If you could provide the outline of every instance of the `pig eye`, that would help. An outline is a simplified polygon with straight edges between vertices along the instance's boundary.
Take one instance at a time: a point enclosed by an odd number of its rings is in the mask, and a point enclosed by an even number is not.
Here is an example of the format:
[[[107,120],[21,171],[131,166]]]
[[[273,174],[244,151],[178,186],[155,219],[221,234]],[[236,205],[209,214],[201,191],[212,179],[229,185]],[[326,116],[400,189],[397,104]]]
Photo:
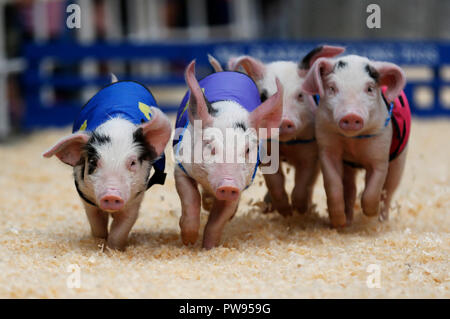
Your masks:
[[[370,84],[367,88],[367,93],[368,93],[372,94],[374,91],[374,87],[371,85]]]
[[[249,152],[249,147],[247,147],[246,149],[246,153],[248,156]]]
[[[334,85],[330,85],[328,88],[328,94],[330,95],[334,95],[336,92],[337,91]]]
[[[90,175],[94,173],[97,168],[99,164],[98,159],[95,157],[93,157],[88,159],[88,175]]]
[[[299,93],[297,98],[298,98],[299,101],[302,101],[303,99],[303,94],[301,93]]]
[[[136,169],[137,165],[137,158],[133,156],[134,157],[129,158],[126,165],[128,170],[133,171],[133,173]]]

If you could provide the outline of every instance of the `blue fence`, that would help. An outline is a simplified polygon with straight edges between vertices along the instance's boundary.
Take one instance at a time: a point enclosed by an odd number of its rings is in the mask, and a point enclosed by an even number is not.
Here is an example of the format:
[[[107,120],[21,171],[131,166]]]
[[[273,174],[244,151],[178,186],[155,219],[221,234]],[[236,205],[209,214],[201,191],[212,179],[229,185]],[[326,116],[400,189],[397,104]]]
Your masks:
[[[413,113],[418,116],[450,116],[450,105],[445,104],[442,97],[446,91],[450,95],[450,81],[442,77],[442,68],[450,65],[450,43],[430,42],[341,42],[331,41],[309,42],[258,41],[254,42],[216,42],[177,42],[151,43],[143,45],[123,43],[117,44],[98,43],[86,46],[70,42],[43,44],[30,44],[25,47],[24,56],[27,61],[27,68],[23,77],[25,88],[27,110],[24,119],[24,128],[28,129],[38,127],[69,125],[73,120],[85,101],[65,102],[47,105],[41,97],[41,90],[46,87],[69,90],[77,90],[89,86],[103,86],[109,82],[109,76],[82,77],[79,72],[60,74],[45,74],[41,69],[42,63],[50,59],[62,64],[76,64],[88,59],[98,61],[159,61],[170,62],[180,66],[180,72],[171,72],[163,76],[141,77],[133,77],[132,79],[143,83],[151,87],[155,85],[165,85],[169,86],[184,85],[184,80],[182,70],[192,59],[196,58],[200,71],[208,72],[207,52],[211,54],[224,64],[232,56],[247,54],[267,62],[281,59],[297,61],[314,47],[324,43],[346,46],[346,53],[363,55],[375,60],[385,60],[404,66],[425,66],[433,72],[430,81],[415,81],[409,80],[405,92],[409,99]],[[424,88],[432,93],[429,107],[418,107],[415,102],[416,90]],[[167,113],[176,110],[176,105],[160,105]],[[117,74],[121,80],[131,79],[125,76]]]

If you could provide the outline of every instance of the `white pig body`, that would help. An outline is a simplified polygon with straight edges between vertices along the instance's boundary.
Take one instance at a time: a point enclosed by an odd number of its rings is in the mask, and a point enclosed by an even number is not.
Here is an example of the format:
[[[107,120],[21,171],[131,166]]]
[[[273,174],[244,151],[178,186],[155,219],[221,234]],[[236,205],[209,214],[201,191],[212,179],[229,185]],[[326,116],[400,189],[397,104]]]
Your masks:
[[[319,172],[317,145],[315,139],[315,115],[316,105],[312,95],[304,94],[302,87],[306,73],[312,63],[320,57],[331,57],[343,52],[344,48],[328,46],[321,46],[312,50],[299,64],[291,61],[278,61],[266,64],[254,58],[247,56],[232,58],[229,62],[229,68],[235,70],[242,67],[256,82],[263,101],[276,93],[275,78],[279,79],[284,88],[283,101],[283,112],[279,137],[279,158],[293,166],[295,170],[295,185],[291,195],[291,204],[285,188],[285,178],[280,165],[279,170],[274,174],[263,174],[269,191],[264,200],[269,203],[268,212],[274,209],[284,216],[292,214],[292,209],[304,214],[311,206],[312,202],[313,188]]]
[[[155,107],[156,103],[148,90],[136,82],[117,82],[99,91],[82,110],[74,125],[73,134],[64,138],[44,154],[45,158],[55,155],[64,163],[73,166],[76,189],[83,202],[93,236],[107,239],[108,247],[121,250],[125,248],[129,232],[137,219],[140,205],[146,190],[153,182],[162,184],[164,180],[164,164],[163,151],[170,137],[170,123],[165,115]],[[114,219],[108,234],[108,221],[110,215]],[[156,171],[150,181],[149,179],[153,166]]]
[[[186,71],[186,81],[189,87],[189,95],[185,96],[177,116],[174,151],[178,164],[175,169],[175,180],[182,207],[182,215],[180,219],[181,236],[184,244],[195,243],[198,237],[202,196],[210,196],[213,200],[208,221],[204,231],[203,246],[208,249],[219,245],[222,231],[226,223],[236,212],[241,194],[250,184],[256,171],[259,133],[261,129],[269,129],[265,137],[270,137],[270,129],[279,127],[282,108],[282,88],[278,82],[279,93],[261,105],[256,86],[250,78],[243,74],[235,72],[219,72],[209,76],[198,83],[195,77],[195,62],[191,62]],[[205,192],[201,196],[197,185],[200,184]],[[229,133],[233,137],[234,143],[229,137]],[[200,153],[200,158],[195,159]]]
[[[319,147],[319,154],[327,197],[329,216],[334,227],[342,227],[351,223],[356,195],[355,174],[357,168],[364,168],[366,172],[366,185],[361,201],[364,214],[375,217],[379,212],[382,219],[387,219],[392,196],[400,181],[403,171],[407,152],[406,147],[409,135],[410,113],[406,98],[402,91],[405,84],[405,77],[402,70],[392,63],[371,61],[359,56],[351,55],[333,59],[322,58],[317,60],[309,72],[303,85],[303,89],[311,94],[320,94],[320,102],[316,115],[316,136]]]

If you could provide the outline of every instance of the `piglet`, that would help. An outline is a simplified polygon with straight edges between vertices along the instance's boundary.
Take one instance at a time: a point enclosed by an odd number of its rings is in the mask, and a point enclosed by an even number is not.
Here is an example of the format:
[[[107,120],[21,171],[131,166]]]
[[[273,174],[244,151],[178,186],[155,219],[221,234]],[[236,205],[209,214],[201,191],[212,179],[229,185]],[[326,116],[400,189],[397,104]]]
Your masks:
[[[300,213],[304,213],[308,211],[312,203],[313,188],[319,172],[317,145],[315,139],[314,120],[316,104],[311,95],[304,93],[301,87],[308,70],[315,60],[321,57],[333,57],[343,52],[344,48],[324,45],[316,47],[311,51],[298,63],[291,61],[278,61],[266,64],[250,56],[243,56],[230,59],[228,65],[231,70],[237,70],[241,67],[254,79],[257,84],[262,101],[276,93],[275,79],[279,78],[284,88],[283,99],[283,112],[279,135],[279,146],[280,158],[293,166],[295,170],[295,185],[291,194],[291,205],[285,187],[285,178],[280,165],[279,170],[274,174],[263,174],[269,191],[264,200],[269,203],[267,211],[277,210],[282,216],[291,215],[293,209]],[[210,59],[210,63],[216,68],[217,62]]]
[[[157,106],[151,92],[141,85],[135,82],[120,81],[111,84],[98,92],[82,109],[73,126],[73,133],[59,141],[42,156],[46,157],[57,156],[62,162],[73,167],[76,189],[83,203],[93,236],[107,239],[107,246],[113,249],[123,250],[126,246],[128,235],[138,216],[138,212],[146,190],[154,184],[164,184],[165,175],[164,171],[165,161],[163,152],[171,134],[170,122]],[[108,235],[108,221],[110,215],[113,220]],[[152,167],[156,170],[151,178],[150,175]]]
[[[175,158],[178,164],[175,168],[175,176],[176,188],[181,201],[182,213],[180,220],[181,236],[184,244],[195,243],[198,236],[200,221],[201,195],[198,187],[199,183],[205,192],[214,198],[203,236],[203,247],[209,249],[220,244],[221,233],[226,223],[236,212],[241,194],[251,183],[255,175],[257,167],[258,139],[270,137],[271,129],[277,129],[281,120],[283,91],[281,85],[277,79],[277,93],[261,104],[257,87],[250,77],[242,73],[225,71],[211,74],[198,82],[195,76],[195,60],[186,68],[185,77],[189,90],[182,102],[177,115],[174,145]]]
[[[316,116],[316,136],[319,148],[319,156],[327,197],[328,210],[332,226],[342,227],[352,222],[356,192],[355,177],[356,169],[362,168],[366,171],[365,186],[361,200],[363,213],[368,216],[374,216],[380,213],[380,219],[387,219],[393,194],[400,182],[405,165],[411,118],[408,102],[402,90],[405,85],[405,75],[397,65],[386,62],[371,61],[364,57],[353,55],[333,59],[321,58],[316,61],[308,73],[302,89],[309,94],[320,94],[320,101]]]

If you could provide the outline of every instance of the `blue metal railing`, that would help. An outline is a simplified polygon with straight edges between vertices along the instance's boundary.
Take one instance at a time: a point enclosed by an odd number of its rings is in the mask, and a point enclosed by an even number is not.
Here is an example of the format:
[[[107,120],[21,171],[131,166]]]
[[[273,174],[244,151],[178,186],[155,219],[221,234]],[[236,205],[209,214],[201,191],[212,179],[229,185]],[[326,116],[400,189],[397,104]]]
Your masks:
[[[412,112],[418,116],[450,116],[450,107],[442,103],[440,96],[444,89],[450,89],[450,81],[441,78],[441,68],[446,65],[450,66],[450,43],[438,42],[410,42],[382,41],[378,42],[358,41],[343,42],[329,41],[300,42],[286,41],[264,41],[242,42],[212,41],[208,42],[172,42],[140,44],[120,43],[97,43],[90,45],[82,45],[72,42],[65,42],[42,44],[30,44],[25,47],[24,54],[28,66],[23,76],[25,87],[27,109],[24,120],[24,128],[67,125],[73,121],[83,103],[82,101],[66,102],[48,106],[41,98],[41,89],[47,87],[74,90],[89,86],[103,86],[109,82],[109,76],[82,76],[77,71],[67,75],[47,74],[41,71],[41,64],[50,58],[62,64],[75,64],[87,59],[99,61],[120,61],[124,62],[141,61],[162,61],[182,66],[178,72],[171,72],[163,76],[133,77],[131,78],[118,74],[121,80],[133,79],[150,86],[157,85],[165,85],[169,86],[184,85],[183,69],[192,59],[196,58],[200,73],[210,72],[207,59],[207,53],[214,55],[219,61],[225,64],[229,57],[244,54],[248,54],[267,62],[277,60],[298,60],[317,45],[325,43],[346,46],[346,54],[360,54],[375,60],[389,61],[404,66],[424,66],[432,69],[433,75],[431,81],[409,81],[405,90],[411,105]],[[428,87],[433,93],[433,101],[429,108],[419,108],[413,99],[414,91],[420,87]],[[159,105],[167,112],[175,111],[176,105]]]

